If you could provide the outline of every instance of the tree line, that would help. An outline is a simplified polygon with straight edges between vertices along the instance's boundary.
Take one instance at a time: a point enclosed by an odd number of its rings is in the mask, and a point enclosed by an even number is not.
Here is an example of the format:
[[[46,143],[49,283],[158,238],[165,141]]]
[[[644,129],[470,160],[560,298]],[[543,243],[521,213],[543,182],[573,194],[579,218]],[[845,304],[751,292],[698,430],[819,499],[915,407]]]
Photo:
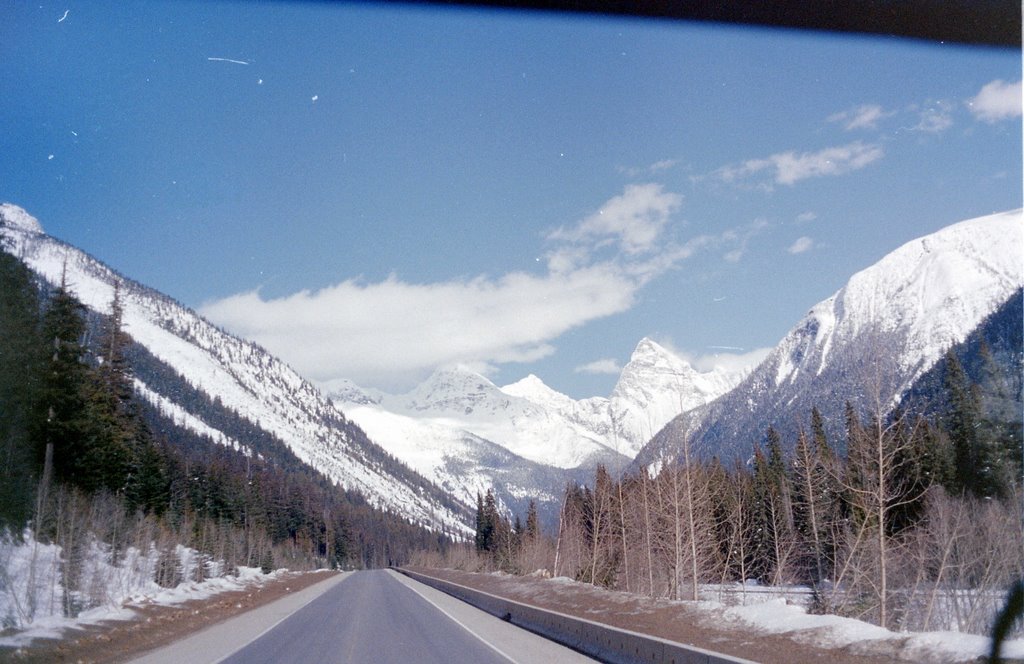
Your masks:
[[[771,427],[747,459],[728,464],[698,458],[685,440],[678,458],[616,478],[599,466],[591,486],[568,485],[563,496],[558,531],[538,538],[500,514],[489,491],[478,503],[475,556],[453,553],[445,564],[530,574],[540,567],[554,575],[655,597],[698,600],[708,584],[735,588],[740,594],[753,583],[780,587],[801,586],[811,589],[811,610],[862,618],[893,629],[954,629],[986,634],[1007,587],[1024,574],[1020,423],[1002,420],[985,407],[1000,370],[994,366],[984,388],[967,377],[952,351],[944,359],[944,409],[931,418],[897,409],[891,415],[863,417],[847,404],[844,437],[831,441],[816,407],[794,441],[786,441]]]
[[[122,294],[116,286],[109,316],[88,313],[65,281],[53,289],[40,286],[26,267],[13,256],[0,251],[0,529],[17,538],[28,532],[40,541],[63,545],[69,563],[82,553],[75,548],[86,545],[82,527],[105,532],[115,560],[119,549],[140,543],[134,528],[154,534],[150,541],[171,549],[178,544],[193,547],[230,568],[236,565],[299,569],[324,566],[368,567],[402,562],[414,551],[446,548],[448,536],[429,532],[397,515],[373,507],[358,493],[344,490],[295,460],[281,441],[253,441],[262,454],[227,448],[177,426],[135,394],[131,362],[133,342],[123,329]],[[65,586],[74,591],[75,574],[68,563]],[[170,573],[162,578],[167,584],[179,580]],[[120,523],[112,532],[105,524]]]

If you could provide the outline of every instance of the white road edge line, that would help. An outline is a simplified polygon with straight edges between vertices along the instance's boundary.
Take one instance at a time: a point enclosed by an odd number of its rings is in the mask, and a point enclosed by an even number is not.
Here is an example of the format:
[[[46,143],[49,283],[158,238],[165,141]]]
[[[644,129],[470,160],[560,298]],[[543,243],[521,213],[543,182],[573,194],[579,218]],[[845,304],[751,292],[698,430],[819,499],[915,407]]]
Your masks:
[[[442,607],[421,592],[413,585],[405,582],[408,581],[415,584],[420,582],[389,569],[388,572],[400,582],[400,584],[412,591],[436,608],[466,631],[500,655],[514,664],[518,664],[518,661],[476,633],[466,625]]]
[[[331,585],[322,592],[313,596],[307,601],[290,613],[284,616],[268,627],[259,634],[246,643],[211,663],[212,664],[219,664],[229,658],[266,634],[291,617],[296,613],[334,587],[348,578],[353,572],[341,572],[341,579]]]

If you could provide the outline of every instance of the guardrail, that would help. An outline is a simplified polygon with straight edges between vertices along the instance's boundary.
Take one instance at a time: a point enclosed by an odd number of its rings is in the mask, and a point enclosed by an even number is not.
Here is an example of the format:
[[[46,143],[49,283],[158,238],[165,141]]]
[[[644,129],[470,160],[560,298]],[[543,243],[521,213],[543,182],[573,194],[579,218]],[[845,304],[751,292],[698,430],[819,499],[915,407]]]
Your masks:
[[[452,582],[432,577],[399,567],[398,571],[418,581],[459,599],[493,615],[601,661],[617,664],[661,663],[670,664],[756,664],[751,661],[714,652],[649,635],[642,634],[514,601]]]

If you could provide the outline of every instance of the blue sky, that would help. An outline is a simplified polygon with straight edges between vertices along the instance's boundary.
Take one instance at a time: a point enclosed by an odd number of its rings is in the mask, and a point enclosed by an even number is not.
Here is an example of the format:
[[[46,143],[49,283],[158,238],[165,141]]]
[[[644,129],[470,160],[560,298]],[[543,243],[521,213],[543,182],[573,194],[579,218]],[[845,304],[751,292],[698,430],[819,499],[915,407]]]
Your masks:
[[[46,230],[277,353],[307,376],[319,380],[344,377],[392,391],[406,389],[437,366],[463,362],[506,384],[532,372],[573,397],[607,395],[635,344],[646,335],[669,345],[705,368],[774,345],[812,305],[903,242],[963,219],[1021,206],[1021,53],[1016,51],[870,37],[601,18],[325,3],[0,2],[0,197],[38,216]]]

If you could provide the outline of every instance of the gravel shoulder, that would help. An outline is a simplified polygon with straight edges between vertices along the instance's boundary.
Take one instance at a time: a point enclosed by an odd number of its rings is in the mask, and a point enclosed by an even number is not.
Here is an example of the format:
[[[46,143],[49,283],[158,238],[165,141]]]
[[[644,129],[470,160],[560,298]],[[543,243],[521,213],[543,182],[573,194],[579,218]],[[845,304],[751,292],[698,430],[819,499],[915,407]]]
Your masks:
[[[33,642],[31,646],[19,648],[0,648],[0,662],[49,663],[53,662],[110,663],[125,662],[145,653],[172,643],[215,624],[262,606],[324,580],[337,573],[332,571],[288,573],[260,585],[240,590],[225,592],[206,599],[193,600],[174,606],[144,605],[129,605],[137,615],[131,620],[105,622],[69,632],[61,639],[42,639]]]

